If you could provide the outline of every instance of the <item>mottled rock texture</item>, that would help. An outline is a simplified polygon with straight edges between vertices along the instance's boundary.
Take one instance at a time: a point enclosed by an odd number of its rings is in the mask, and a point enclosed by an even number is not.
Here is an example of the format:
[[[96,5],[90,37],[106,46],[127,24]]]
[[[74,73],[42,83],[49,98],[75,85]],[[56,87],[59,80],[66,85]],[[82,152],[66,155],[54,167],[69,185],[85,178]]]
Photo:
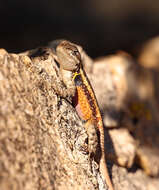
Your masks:
[[[50,190],[66,189],[70,190],[93,189],[103,189],[102,182],[98,170],[98,163],[90,159],[88,154],[83,150],[83,146],[87,146],[87,135],[81,121],[72,105],[69,97],[63,98],[59,96],[58,91],[63,90],[65,87],[60,78],[58,64],[55,63],[51,49],[44,48],[19,54],[9,54],[3,49],[0,50],[0,190],[37,190],[41,189]],[[109,155],[109,171],[116,190],[157,190],[159,186],[158,178],[153,179],[145,175],[143,171],[137,168],[128,170],[115,165],[113,159]],[[127,135],[126,129],[121,129],[117,132],[115,128],[110,131],[111,136],[106,135],[106,149],[110,149],[115,154],[114,147],[117,142],[116,137],[121,133]],[[91,64],[92,60],[83,53],[82,56],[89,71],[91,74]],[[130,163],[134,159],[133,148],[129,155],[126,150],[122,163],[125,163],[125,157],[132,157],[129,159]],[[123,140],[115,147],[119,147],[118,152],[121,146],[124,147]],[[129,137],[130,147],[134,145]],[[122,139],[126,138],[123,135]],[[57,88],[55,91],[55,84]]]

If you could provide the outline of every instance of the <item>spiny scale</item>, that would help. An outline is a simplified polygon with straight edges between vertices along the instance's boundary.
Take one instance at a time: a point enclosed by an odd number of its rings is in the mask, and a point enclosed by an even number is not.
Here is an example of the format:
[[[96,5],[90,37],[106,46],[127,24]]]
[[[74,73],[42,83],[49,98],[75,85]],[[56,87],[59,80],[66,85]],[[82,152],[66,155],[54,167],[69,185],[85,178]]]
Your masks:
[[[75,83],[77,91],[77,104],[79,108],[78,107],[77,111],[82,119],[90,123],[93,123],[97,130],[99,130],[100,134],[100,145],[102,154],[100,162],[100,170],[103,176],[105,177],[106,181],[107,184],[110,190],[113,190],[113,187],[109,176],[105,158],[104,141],[104,131],[102,119],[97,101],[92,87],[83,69],[80,69],[80,71],[74,78]],[[80,112],[79,110],[80,108]]]

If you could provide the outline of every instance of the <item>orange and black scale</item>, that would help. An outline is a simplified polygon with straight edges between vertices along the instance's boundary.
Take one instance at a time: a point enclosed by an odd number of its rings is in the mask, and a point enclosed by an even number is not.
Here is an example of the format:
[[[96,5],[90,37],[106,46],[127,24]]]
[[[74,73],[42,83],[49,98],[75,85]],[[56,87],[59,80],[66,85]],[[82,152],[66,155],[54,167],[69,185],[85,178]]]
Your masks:
[[[99,128],[103,126],[100,126],[100,120],[102,123],[102,119],[100,113],[94,93],[90,83],[88,83],[88,80],[84,74],[78,73],[74,75],[74,81],[77,89],[76,94],[73,100],[73,103],[75,107],[78,105],[79,105],[81,114],[79,114],[82,120],[89,121],[95,123],[98,129]]]

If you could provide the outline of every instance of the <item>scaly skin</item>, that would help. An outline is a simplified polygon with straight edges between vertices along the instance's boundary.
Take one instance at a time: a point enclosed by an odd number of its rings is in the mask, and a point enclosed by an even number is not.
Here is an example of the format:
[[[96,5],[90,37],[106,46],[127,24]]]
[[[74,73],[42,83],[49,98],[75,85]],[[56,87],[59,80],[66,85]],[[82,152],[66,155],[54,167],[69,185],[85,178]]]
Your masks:
[[[77,100],[76,105],[76,109],[78,113],[81,118],[82,119],[86,121],[85,127],[88,134],[88,147],[90,153],[95,153],[97,146],[98,141],[97,138],[97,131],[99,131],[100,135],[100,146],[101,150],[100,167],[100,171],[106,182],[110,190],[114,190],[108,173],[105,157],[104,144],[104,131],[102,119],[98,104],[93,90],[91,85],[82,66],[81,61],[81,57],[76,45],[68,41],[64,40],[60,41],[56,48],[57,61],[59,62],[63,81],[67,88],[70,89],[70,95],[73,96],[75,95],[75,89],[76,91],[76,98]]]

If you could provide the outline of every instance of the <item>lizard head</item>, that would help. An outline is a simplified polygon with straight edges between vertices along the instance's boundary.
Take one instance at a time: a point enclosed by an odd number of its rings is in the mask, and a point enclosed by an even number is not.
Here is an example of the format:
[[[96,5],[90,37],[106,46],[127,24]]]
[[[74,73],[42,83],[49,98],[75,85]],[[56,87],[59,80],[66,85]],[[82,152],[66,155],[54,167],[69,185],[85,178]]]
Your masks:
[[[61,67],[65,70],[71,71],[75,71],[75,72],[79,70],[81,65],[81,57],[80,53],[75,44],[72,43],[68,41],[64,40],[57,46],[56,51],[56,52],[58,59],[59,62]]]

